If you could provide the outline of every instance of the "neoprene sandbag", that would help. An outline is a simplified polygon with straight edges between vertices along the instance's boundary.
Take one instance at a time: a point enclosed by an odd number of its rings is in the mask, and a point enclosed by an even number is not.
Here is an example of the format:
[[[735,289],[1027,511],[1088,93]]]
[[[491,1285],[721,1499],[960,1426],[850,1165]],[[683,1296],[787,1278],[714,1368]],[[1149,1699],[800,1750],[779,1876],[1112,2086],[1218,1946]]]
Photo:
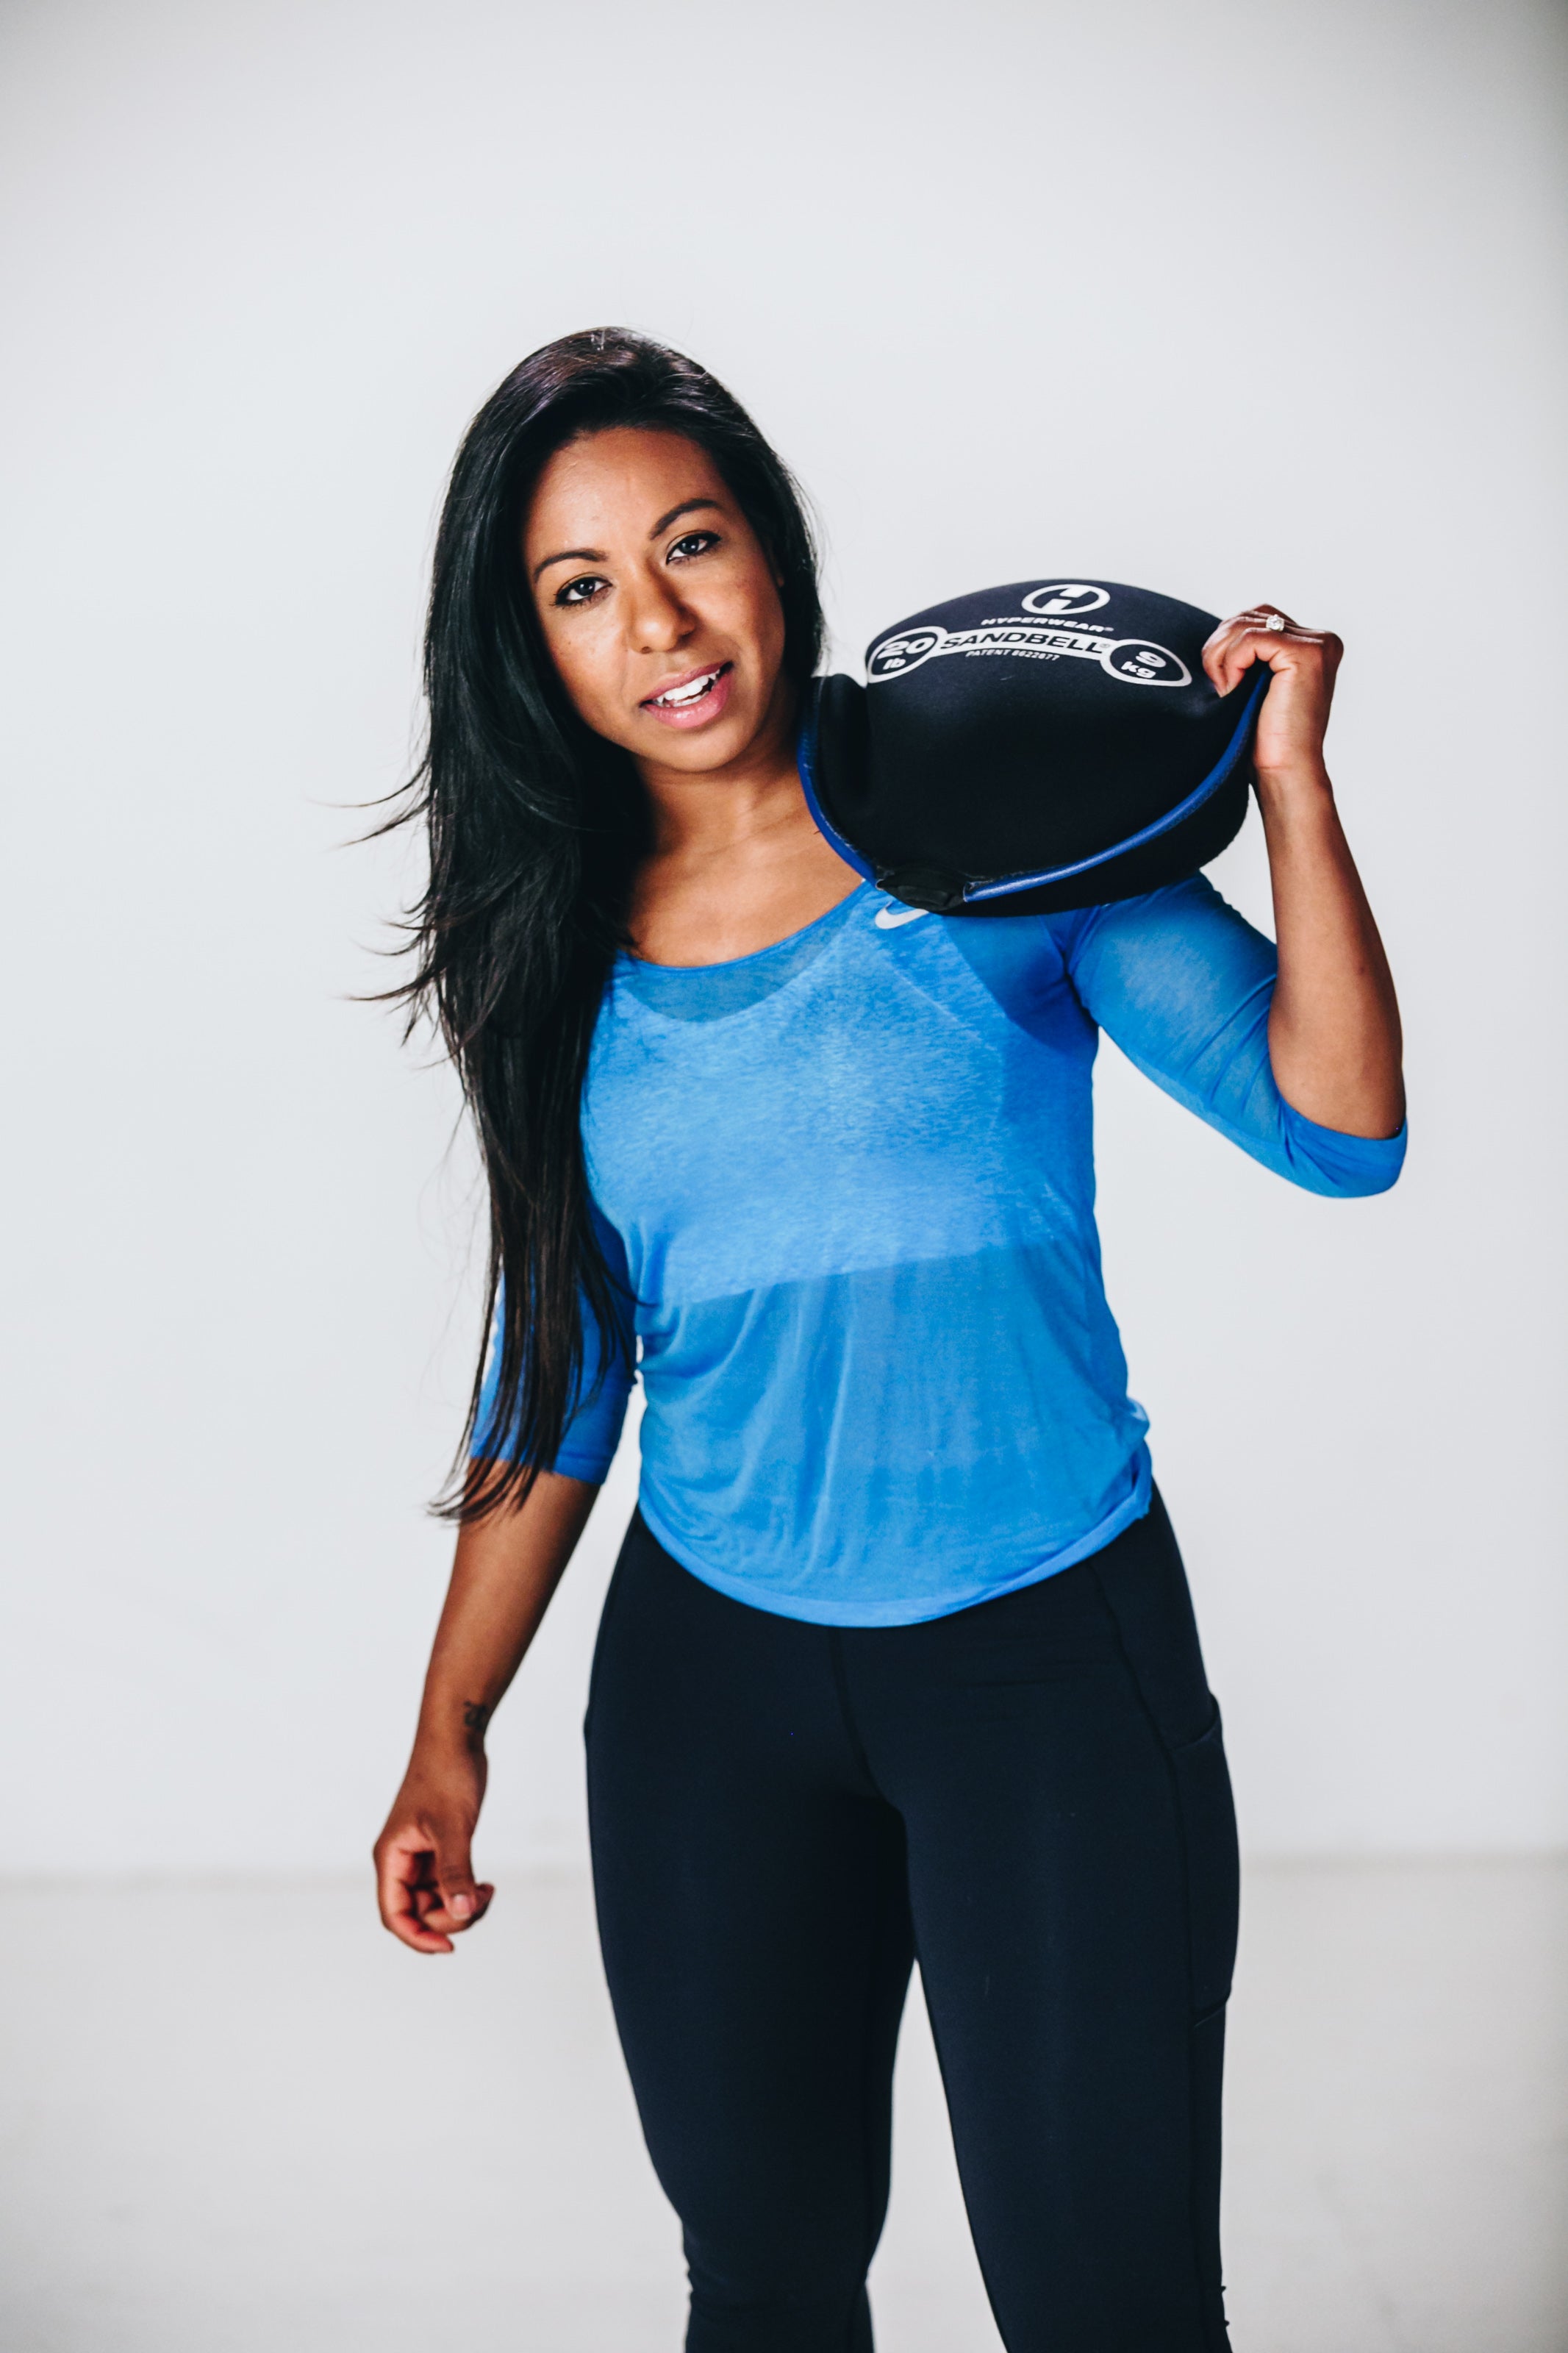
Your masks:
[[[867,650],[867,685],[840,674],[816,681],[802,724],[799,765],[816,822],[850,865],[906,904],[973,915],[1051,912],[1137,895],[1196,871],[1232,840],[1247,812],[1249,744],[1268,671],[1219,698],[1202,670],[1201,651],[1217,619],[1184,603],[1118,583],[1044,579],[980,591],[931,607],[880,635]]]

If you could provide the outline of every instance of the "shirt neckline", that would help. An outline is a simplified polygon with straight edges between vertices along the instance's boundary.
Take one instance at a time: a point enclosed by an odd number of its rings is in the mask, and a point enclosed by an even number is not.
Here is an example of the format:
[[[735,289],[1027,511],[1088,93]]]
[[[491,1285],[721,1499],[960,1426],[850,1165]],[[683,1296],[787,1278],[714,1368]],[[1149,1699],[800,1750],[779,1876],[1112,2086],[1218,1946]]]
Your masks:
[[[844,918],[862,896],[875,888],[868,881],[861,880],[842,900],[801,928],[741,957],[686,965],[672,965],[634,955],[625,949],[617,953],[616,964],[637,973],[667,976],[673,979],[736,973],[760,965],[766,959],[795,948],[811,936]]]

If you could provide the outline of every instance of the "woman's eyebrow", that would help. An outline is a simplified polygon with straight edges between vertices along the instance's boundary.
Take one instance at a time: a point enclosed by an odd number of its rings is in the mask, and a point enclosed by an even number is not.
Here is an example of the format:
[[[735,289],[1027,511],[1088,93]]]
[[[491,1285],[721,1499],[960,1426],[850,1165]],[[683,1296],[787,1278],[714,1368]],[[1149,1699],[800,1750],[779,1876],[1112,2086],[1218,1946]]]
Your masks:
[[[603,551],[582,548],[557,553],[542,560],[534,568],[531,578],[536,583],[544,570],[554,565],[569,561],[581,561],[603,563],[608,560]]]
[[[689,512],[710,509],[721,511],[721,502],[710,497],[696,497],[679,503],[658,519],[648,534],[651,543],[666,531],[674,521]]]

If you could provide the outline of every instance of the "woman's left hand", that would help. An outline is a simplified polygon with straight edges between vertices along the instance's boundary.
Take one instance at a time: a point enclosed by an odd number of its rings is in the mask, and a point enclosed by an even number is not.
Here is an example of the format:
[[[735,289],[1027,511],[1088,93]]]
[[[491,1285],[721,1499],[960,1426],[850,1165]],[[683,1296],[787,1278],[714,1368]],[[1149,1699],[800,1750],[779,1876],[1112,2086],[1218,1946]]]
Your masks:
[[[1258,718],[1252,758],[1261,785],[1294,771],[1322,772],[1323,744],[1337,670],[1343,653],[1342,642],[1334,633],[1301,628],[1270,604],[1259,604],[1223,622],[1207,641],[1203,657],[1206,673],[1220,694],[1229,693],[1255,664],[1265,664],[1273,673]]]

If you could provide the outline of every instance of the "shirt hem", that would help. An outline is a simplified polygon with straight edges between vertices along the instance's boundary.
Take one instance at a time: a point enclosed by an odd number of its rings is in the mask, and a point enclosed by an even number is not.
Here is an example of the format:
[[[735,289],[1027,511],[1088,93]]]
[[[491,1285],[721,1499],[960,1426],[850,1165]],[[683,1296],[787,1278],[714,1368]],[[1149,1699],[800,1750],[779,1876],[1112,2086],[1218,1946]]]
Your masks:
[[[808,1623],[847,1628],[910,1625],[942,1618],[1045,1580],[1095,1555],[1149,1511],[1152,1487],[1152,1461],[1145,1443],[1129,1466],[1134,1475],[1131,1493],[1087,1532],[1010,1577],[920,1599],[830,1602],[814,1596],[778,1593],[747,1578],[731,1577],[695,1558],[639,1493],[638,1510],[652,1536],[679,1565],[713,1590],[762,1612]]]

